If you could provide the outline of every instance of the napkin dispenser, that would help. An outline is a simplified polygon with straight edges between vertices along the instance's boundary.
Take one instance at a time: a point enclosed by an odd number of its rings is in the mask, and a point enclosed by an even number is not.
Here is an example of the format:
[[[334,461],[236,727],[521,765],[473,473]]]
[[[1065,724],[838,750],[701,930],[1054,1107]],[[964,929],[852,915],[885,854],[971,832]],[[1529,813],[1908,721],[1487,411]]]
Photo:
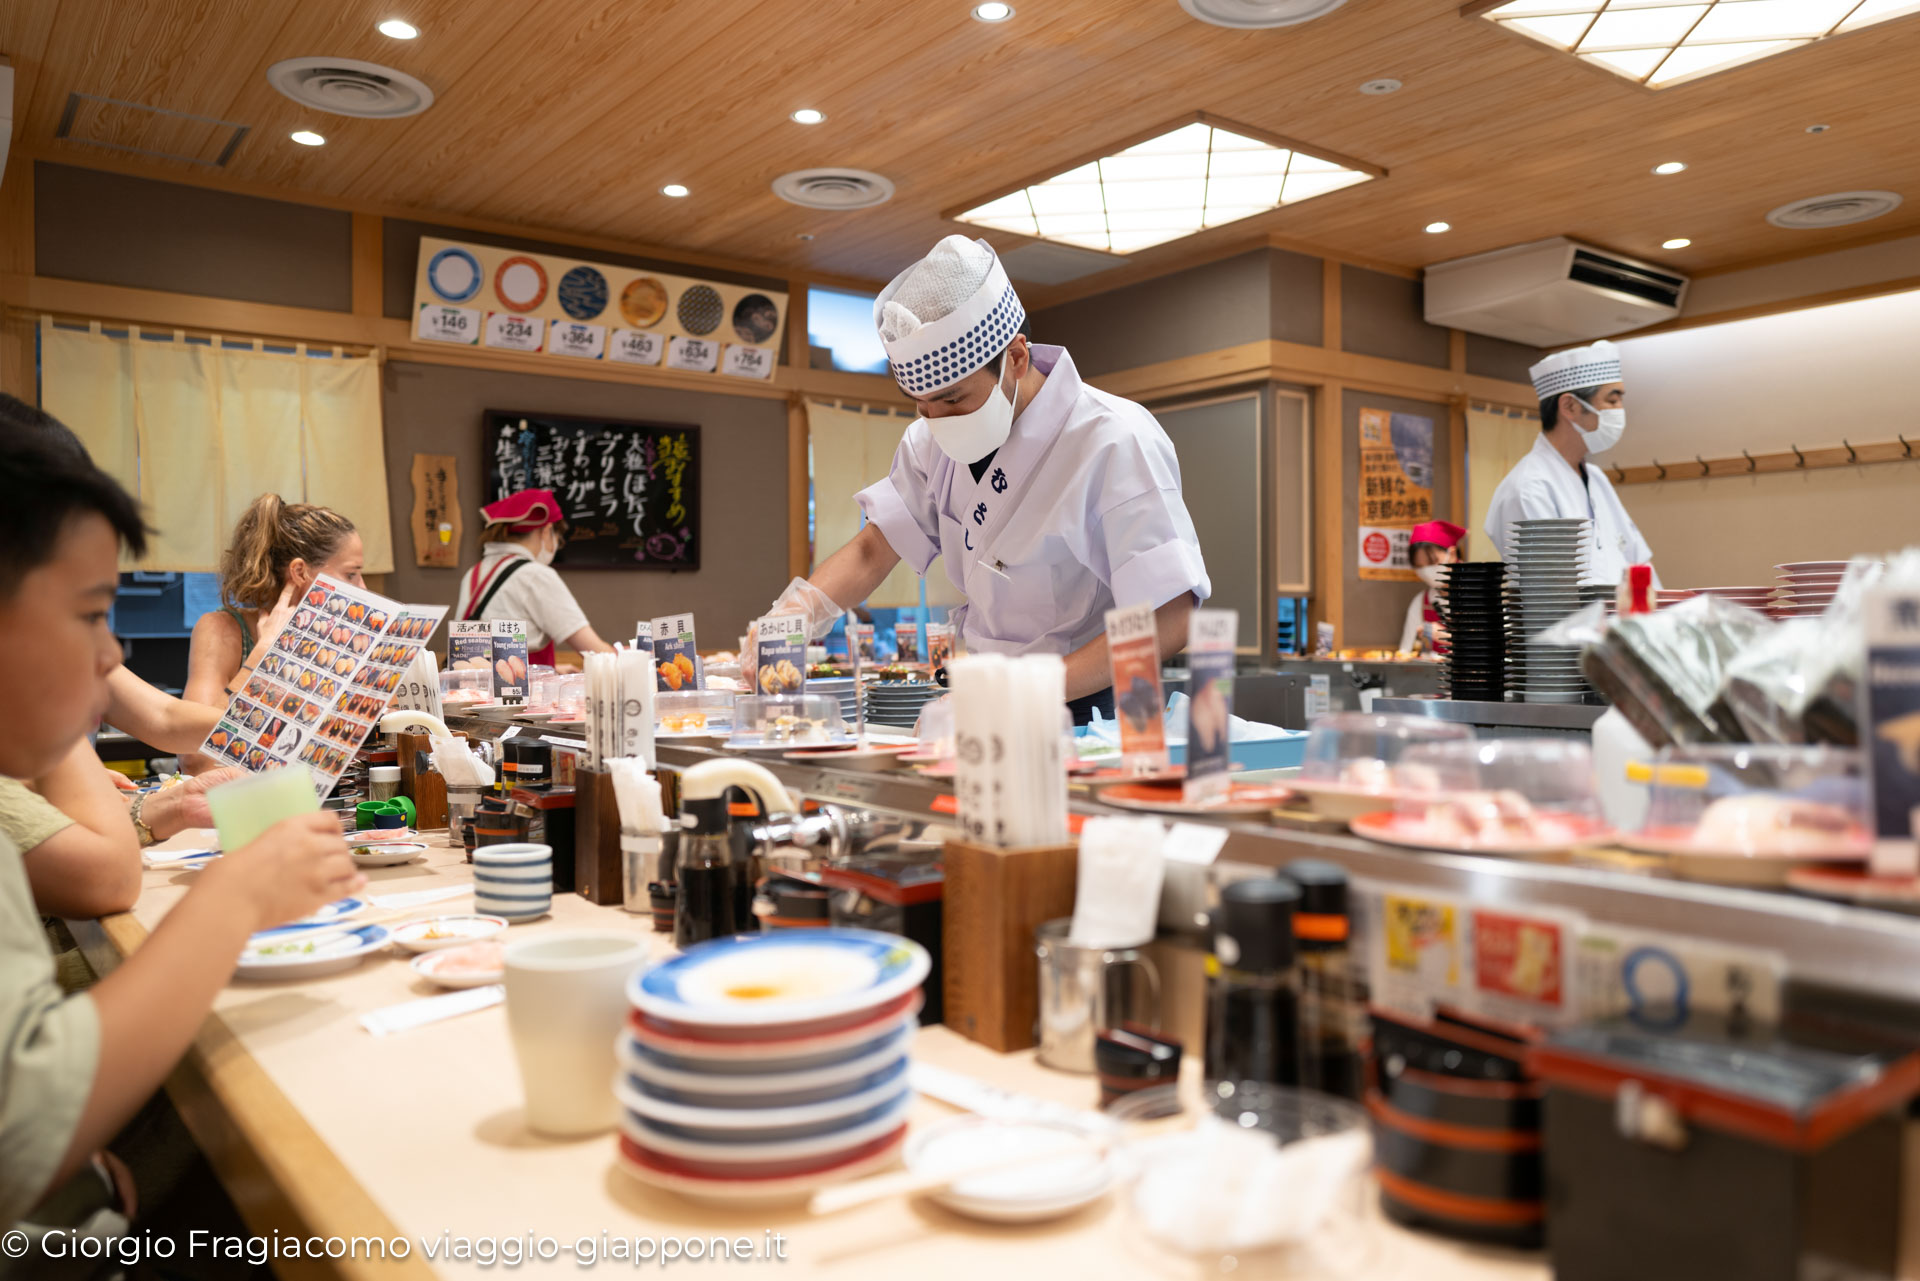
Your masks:
[[[1807,1277],[1892,1278],[1896,1275],[1902,1196],[1902,1111],[1920,1088],[1920,1055],[1913,1048],[1830,1029],[1744,1027],[1697,1016],[1679,1032],[1656,1031],[1621,1018],[1554,1032],[1528,1054],[1530,1069],[1548,1085],[1544,1124],[1550,1249],[1556,1281],[1597,1281],[1631,1275],[1639,1281],[1689,1281],[1706,1276],[1740,1277],[1743,1281],[1801,1281]]]

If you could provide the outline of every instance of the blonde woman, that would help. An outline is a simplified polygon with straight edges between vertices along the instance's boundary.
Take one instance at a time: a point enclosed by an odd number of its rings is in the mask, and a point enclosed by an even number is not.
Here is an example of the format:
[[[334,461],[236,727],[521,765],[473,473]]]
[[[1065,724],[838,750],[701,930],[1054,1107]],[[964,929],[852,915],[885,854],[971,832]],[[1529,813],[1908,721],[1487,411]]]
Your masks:
[[[222,607],[201,616],[192,633],[185,700],[223,709],[255,659],[254,649],[278,631],[307,587],[322,574],[361,587],[364,552],[361,537],[347,518],[327,508],[303,503],[287,503],[277,494],[264,494],[254,501],[239,521],[220,565]],[[196,755],[182,760],[184,771],[197,774],[224,763]]]

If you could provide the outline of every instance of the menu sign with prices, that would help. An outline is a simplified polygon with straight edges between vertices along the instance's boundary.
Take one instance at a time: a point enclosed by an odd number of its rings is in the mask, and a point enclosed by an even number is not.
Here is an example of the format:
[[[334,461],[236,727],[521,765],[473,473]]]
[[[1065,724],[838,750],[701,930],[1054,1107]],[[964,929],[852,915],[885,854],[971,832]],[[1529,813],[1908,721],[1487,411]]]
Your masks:
[[[497,620],[492,623],[492,662],[495,679],[496,696],[501,702],[517,703],[526,701],[529,685],[528,662],[528,642],[526,624],[519,620]]]
[[[1162,687],[1154,612],[1151,606],[1141,605],[1107,611],[1105,618],[1114,703],[1120,731],[1121,769],[1132,774],[1151,774],[1167,770],[1169,762],[1164,729]]]
[[[426,303],[419,307],[415,336],[421,340],[471,346],[479,343],[482,330],[482,313],[476,309]]]
[[[1624,1017],[1642,1027],[1662,1031],[1679,1031],[1698,1013],[1724,1019],[1732,1026],[1776,1024],[1781,1016],[1781,990],[1786,970],[1784,957],[1777,952],[1590,922],[1576,944],[1569,974],[1573,1004],[1582,1020]]]
[[[1862,604],[1867,651],[1860,720],[1868,761],[1873,827],[1871,870],[1875,876],[1920,876],[1920,592],[1884,587],[1868,591]]]
[[[493,664],[493,628],[490,622],[483,620],[454,620],[449,622],[448,653],[447,671],[479,670],[489,673],[489,699],[498,698],[499,679]]]
[[[546,330],[539,322],[511,312],[491,312],[487,315],[483,345],[489,348],[526,352],[538,352],[542,350]]]
[[[1547,913],[1494,911],[1475,908],[1471,914],[1471,981],[1465,1005],[1473,1012],[1504,1021],[1548,1026],[1570,1020],[1577,1012],[1569,998],[1568,962],[1570,947],[1579,930],[1579,918]]]
[[[659,690],[672,692],[701,689],[698,657],[695,645],[694,614],[688,613],[652,619],[653,650],[655,657]]]
[[[653,634],[653,626],[651,620],[640,620],[635,625],[634,637],[631,647],[637,650],[649,653],[654,653]]]
[[[1419,1017],[1428,1017],[1436,1003],[1451,1001],[1458,995],[1463,971],[1463,932],[1465,912],[1462,905],[1451,899],[1388,889],[1378,895],[1379,928],[1367,932],[1379,944],[1370,950],[1371,992],[1377,1005]]]
[[[929,668],[936,670],[945,667],[953,655],[953,630],[951,625],[930,623],[926,627],[926,632]]]
[[[1230,789],[1231,747],[1231,720],[1238,614],[1237,610],[1197,609],[1190,614],[1188,651],[1190,703],[1183,800],[1190,804],[1203,804],[1225,798]]]
[[[200,749],[202,753],[256,772],[295,762],[311,767],[319,793],[326,794],[390,705],[416,656],[444,617],[445,608],[407,606],[323,575],[312,585]]]
[[[773,615],[759,619],[755,632],[755,691],[763,695],[799,695],[804,693],[806,660],[807,624],[805,617],[800,615]]]
[[[875,662],[875,628],[873,624],[852,624],[848,629],[850,657],[864,663]]]
[[[919,640],[920,624],[916,622],[898,622],[895,626],[895,637],[897,661],[901,663],[915,663],[919,661],[920,653]]]

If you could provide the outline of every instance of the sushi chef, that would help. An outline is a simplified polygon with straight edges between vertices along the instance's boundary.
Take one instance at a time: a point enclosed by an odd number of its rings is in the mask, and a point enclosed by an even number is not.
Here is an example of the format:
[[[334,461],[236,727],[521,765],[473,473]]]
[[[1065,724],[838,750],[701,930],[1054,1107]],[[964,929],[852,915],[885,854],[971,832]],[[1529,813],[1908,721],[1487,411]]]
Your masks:
[[[1585,582],[1617,585],[1630,565],[1651,562],[1651,550],[1618,498],[1603,469],[1588,462],[1590,455],[1606,452],[1619,442],[1625,429],[1624,387],[1618,347],[1606,341],[1553,354],[1528,370],[1540,402],[1542,431],[1529,453],[1500,482],[1488,507],[1485,530],[1505,560],[1514,560],[1518,521],[1549,518],[1581,518],[1593,521]]]
[[[480,561],[462,575],[458,602],[452,618],[460,620],[514,620],[526,622],[530,664],[554,666],[556,645],[561,642],[579,652],[612,652],[612,646],[597,635],[568,587],[551,564],[564,540],[561,531],[562,511],[557,497],[549,489],[527,489],[504,497],[479,509],[485,524]]]
[[[1065,656],[1067,696],[1077,724],[1113,712],[1103,615],[1116,605],[1151,604],[1163,656],[1185,648],[1189,613],[1211,590],[1170,439],[1145,407],[1086,385],[1063,347],[1030,344],[1023,306],[995,252],[984,242],[954,234],[892,280],[876,299],[874,318],[894,378],[922,415],[905,431],[887,477],[856,495],[867,522],[857,536],[818,567],[811,579],[795,579],[770,612],[805,614],[813,636],[823,636],[845,609],[867,597],[899,560],[925,575],[937,556],[968,601],[951,619],[967,651],[1015,654],[1044,651]]]

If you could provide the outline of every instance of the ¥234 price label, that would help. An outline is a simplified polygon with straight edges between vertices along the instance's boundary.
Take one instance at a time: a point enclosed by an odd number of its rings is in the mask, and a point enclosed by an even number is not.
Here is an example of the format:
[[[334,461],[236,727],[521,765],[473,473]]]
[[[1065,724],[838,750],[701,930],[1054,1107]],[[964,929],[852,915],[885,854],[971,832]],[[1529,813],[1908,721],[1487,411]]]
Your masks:
[[[537,352],[543,347],[544,327],[540,320],[512,313],[497,312],[488,314],[484,342],[486,347],[526,352]]]
[[[475,309],[424,303],[419,310],[415,336],[421,340],[466,345],[478,345],[481,333],[481,312]]]

